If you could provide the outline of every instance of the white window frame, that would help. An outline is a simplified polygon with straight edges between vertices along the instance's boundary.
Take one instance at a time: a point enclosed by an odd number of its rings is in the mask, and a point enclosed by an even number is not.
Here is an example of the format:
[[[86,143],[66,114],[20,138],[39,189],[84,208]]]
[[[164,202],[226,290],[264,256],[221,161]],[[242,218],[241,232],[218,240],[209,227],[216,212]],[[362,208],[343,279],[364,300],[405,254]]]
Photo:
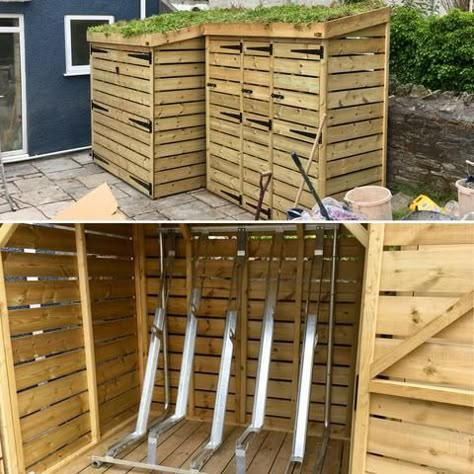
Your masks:
[[[21,78],[22,110],[22,149],[9,152],[2,152],[2,157],[6,163],[11,159],[22,157],[27,157],[28,144],[27,140],[28,136],[27,131],[28,130],[27,117],[26,88],[25,45],[24,14],[8,14],[0,13],[0,18],[14,18],[19,20],[18,26],[10,27],[0,27],[0,33],[15,33],[20,35],[20,56]]]
[[[77,66],[72,64],[72,53],[71,30],[71,21],[78,20],[105,20],[112,24],[115,20],[114,16],[107,15],[65,15],[65,43],[66,65],[66,71],[64,75],[67,76],[90,75],[90,65]]]

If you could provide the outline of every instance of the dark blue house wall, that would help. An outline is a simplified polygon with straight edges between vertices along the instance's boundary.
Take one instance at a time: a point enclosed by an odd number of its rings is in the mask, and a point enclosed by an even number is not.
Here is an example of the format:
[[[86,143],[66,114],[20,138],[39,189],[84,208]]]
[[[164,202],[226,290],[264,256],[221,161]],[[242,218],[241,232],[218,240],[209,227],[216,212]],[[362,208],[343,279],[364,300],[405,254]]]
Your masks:
[[[113,15],[116,21],[139,17],[140,0],[33,0],[25,3],[0,3],[0,13],[23,14],[25,23],[25,50],[27,101],[28,139],[28,151],[31,156],[82,147],[90,145],[90,75],[65,77],[65,53],[64,20],[65,15]],[[157,12],[159,0],[148,0],[148,9],[150,14]]]

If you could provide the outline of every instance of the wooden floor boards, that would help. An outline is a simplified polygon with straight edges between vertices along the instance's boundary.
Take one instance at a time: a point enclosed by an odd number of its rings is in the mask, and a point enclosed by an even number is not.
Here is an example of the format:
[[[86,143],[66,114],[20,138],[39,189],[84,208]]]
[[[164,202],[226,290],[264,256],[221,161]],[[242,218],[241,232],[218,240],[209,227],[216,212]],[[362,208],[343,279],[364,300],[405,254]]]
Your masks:
[[[192,459],[202,445],[207,441],[210,430],[210,424],[194,421],[185,421],[161,436],[159,440],[158,455],[158,462],[163,465],[179,468],[188,469]],[[293,434],[275,431],[264,431],[256,435],[247,452],[247,468],[249,474],[283,474],[290,454]],[[103,455],[107,447],[126,433],[133,425],[127,427],[115,434],[80,456],[63,468],[70,474],[123,474],[131,472],[141,472],[137,469],[132,470],[121,466],[104,466],[98,469],[91,467],[90,460],[92,455]],[[234,450],[236,441],[245,428],[239,426],[226,426],[224,442],[219,450],[208,462],[203,468],[203,472],[210,474],[230,474],[235,472]],[[336,440],[331,440],[325,460],[323,474],[346,474],[341,466],[345,447],[344,441]],[[319,447],[319,439],[311,437],[307,442],[307,455],[303,468],[303,472],[312,472]],[[141,443],[121,457],[134,461],[145,462],[147,449],[146,442]]]

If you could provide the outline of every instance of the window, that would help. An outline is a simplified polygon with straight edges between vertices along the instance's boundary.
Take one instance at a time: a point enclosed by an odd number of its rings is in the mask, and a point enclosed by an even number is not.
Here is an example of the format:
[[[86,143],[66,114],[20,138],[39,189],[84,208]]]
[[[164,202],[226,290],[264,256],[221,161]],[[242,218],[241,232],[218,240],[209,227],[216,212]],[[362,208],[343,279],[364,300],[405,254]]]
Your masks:
[[[114,22],[114,16],[65,16],[65,35],[66,57],[66,75],[81,75],[90,74],[89,55],[89,45],[87,41],[87,29],[91,27]]]

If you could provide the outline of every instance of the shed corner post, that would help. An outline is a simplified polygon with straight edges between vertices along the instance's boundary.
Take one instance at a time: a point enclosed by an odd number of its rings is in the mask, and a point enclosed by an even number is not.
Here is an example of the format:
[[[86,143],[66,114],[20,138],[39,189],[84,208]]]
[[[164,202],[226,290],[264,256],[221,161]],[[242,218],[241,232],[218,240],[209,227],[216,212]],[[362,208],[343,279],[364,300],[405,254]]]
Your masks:
[[[145,239],[144,224],[135,224],[133,228],[134,267],[135,299],[136,322],[137,326],[139,376],[140,386],[143,383],[148,347],[147,303],[146,278],[146,260]]]
[[[321,41],[322,56],[320,63],[320,94],[319,115],[318,126],[320,126],[323,122],[324,117],[327,117],[328,109],[328,100],[329,60],[329,39],[325,39]],[[325,120],[321,132],[321,140],[319,145],[318,164],[318,190],[321,198],[327,197],[327,149],[328,141],[327,137],[328,125],[328,120]]]
[[[89,403],[92,443],[96,443],[100,438],[100,425],[98,396],[94,338],[93,323],[91,301],[87,255],[87,248],[84,224],[75,224],[76,249],[77,253],[78,282],[79,286],[80,300],[83,328],[85,358]]]
[[[390,80],[389,73],[390,51],[390,18],[385,26],[385,59],[384,82],[384,93],[383,138],[382,175],[382,186],[386,186],[387,182],[387,167],[388,145],[388,125],[389,103],[389,86]]]
[[[355,474],[363,474],[365,470],[368,437],[370,398],[369,389],[370,379],[370,368],[373,361],[378,306],[382,264],[384,240],[385,224],[370,224],[364,271],[363,288],[363,297],[360,318],[360,324],[356,378],[355,406],[354,411],[355,419],[352,432],[351,466],[350,473]]]
[[[9,321],[9,315],[3,263],[3,255],[0,251],[0,381],[0,437],[5,466],[7,474],[25,473],[24,455],[16,386],[14,368]],[[3,224],[0,228],[0,249],[5,246],[16,229],[17,225]]]

